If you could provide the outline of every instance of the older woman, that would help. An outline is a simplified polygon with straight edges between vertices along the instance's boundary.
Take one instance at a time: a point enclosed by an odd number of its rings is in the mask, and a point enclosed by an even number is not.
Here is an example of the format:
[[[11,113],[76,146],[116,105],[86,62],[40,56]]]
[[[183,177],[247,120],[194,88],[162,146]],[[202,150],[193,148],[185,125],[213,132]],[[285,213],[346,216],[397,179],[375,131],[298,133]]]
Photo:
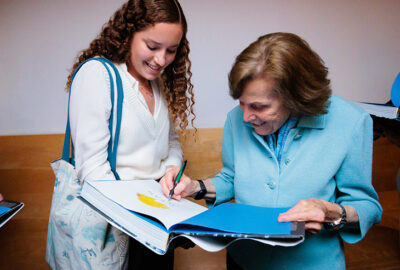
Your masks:
[[[246,240],[236,242],[228,248],[228,269],[240,268],[249,269],[345,269],[343,242],[354,243],[362,239],[373,224],[379,222],[382,210],[371,182],[372,148],[372,120],[368,114],[339,97],[331,95],[330,82],[327,77],[328,71],[320,57],[298,36],[288,33],[273,33],[261,37],[250,45],[237,57],[229,75],[230,93],[234,99],[239,99],[240,105],[229,112],[224,128],[222,152],[223,170],[212,179],[193,181],[185,176],[176,188],[174,198],[179,199],[185,196],[207,199],[212,206],[232,199],[239,203],[268,207],[292,207],[289,211],[279,216],[279,222],[305,220],[308,234],[305,242],[295,247],[274,247]],[[167,195],[172,186],[172,182],[162,181],[163,191]]]

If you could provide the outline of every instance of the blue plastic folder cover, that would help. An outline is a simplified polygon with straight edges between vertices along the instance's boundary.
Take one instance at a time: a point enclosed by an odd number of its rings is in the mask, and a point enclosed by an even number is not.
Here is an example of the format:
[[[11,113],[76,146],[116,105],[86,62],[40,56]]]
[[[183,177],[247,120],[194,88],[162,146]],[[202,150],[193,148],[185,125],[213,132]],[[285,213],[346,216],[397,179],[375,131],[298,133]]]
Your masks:
[[[280,213],[286,212],[289,208],[269,208],[252,206],[235,203],[224,203],[186,220],[169,228],[171,232],[221,235],[224,236],[236,236],[245,235],[269,238],[272,235],[291,235],[292,226],[291,222],[278,223],[278,217]]]

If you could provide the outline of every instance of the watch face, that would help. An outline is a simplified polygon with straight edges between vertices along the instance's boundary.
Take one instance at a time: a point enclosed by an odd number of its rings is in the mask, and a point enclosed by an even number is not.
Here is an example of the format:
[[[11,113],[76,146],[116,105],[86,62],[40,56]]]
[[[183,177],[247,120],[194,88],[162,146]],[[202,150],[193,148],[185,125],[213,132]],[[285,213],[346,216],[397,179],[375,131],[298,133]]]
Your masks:
[[[195,198],[196,199],[202,199],[204,196],[206,192],[205,193],[205,189],[204,191],[203,189],[199,191]]]
[[[336,221],[324,223],[326,229],[331,230],[338,230],[340,227],[341,223],[341,219],[337,220],[334,220]]]
[[[342,211],[341,216],[340,218],[332,222],[330,222],[324,223],[325,227],[330,230],[338,230],[344,227],[344,226],[347,222],[347,217],[345,208],[342,205],[338,204],[340,207]]]
[[[339,219],[332,222],[333,226],[337,226],[341,224],[342,218]]]

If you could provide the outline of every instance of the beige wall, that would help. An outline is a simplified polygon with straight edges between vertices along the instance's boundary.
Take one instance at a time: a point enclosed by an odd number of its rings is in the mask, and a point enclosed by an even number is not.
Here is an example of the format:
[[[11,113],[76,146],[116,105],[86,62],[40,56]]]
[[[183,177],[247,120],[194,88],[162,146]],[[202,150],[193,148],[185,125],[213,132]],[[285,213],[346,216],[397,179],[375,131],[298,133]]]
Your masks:
[[[400,67],[400,1],[396,0],[322,0],[248,0],[181,0],[188,22],[196,100],[197,127],[204,128],[223,127],[226,113],[236,104],[228,95],[227,76],[235,56],[248,44],[262,34],[278,31],[294,32],[304,37],[326,62],[330,72],[334,93],[352,100],[384,102],[389,98],[390,87]],[[114,11],[124,0],[66,0],[62,1],[46,0],[0,0],[0,135],[62,133],[65,127],[66,105],[67,96],[63,91],[68,71],[76,54],[87,46]]]

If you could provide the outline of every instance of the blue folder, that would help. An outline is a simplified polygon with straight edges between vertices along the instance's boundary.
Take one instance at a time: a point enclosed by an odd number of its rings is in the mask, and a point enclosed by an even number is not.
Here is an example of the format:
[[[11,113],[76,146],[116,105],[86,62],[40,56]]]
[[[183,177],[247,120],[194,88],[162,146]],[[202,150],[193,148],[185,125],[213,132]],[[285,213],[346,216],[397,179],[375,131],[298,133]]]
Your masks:
[[[304,237],[304,222],[278,222],[278,215],[285,212],[290,208],[269,208],[253,206],[235,203],[224,203],[217,206],[184,221],[172,226],[169,231],[175,233],[182,233],[192,235],[206,235],[241,238],[255,237],[258,238],[293,238]]]

